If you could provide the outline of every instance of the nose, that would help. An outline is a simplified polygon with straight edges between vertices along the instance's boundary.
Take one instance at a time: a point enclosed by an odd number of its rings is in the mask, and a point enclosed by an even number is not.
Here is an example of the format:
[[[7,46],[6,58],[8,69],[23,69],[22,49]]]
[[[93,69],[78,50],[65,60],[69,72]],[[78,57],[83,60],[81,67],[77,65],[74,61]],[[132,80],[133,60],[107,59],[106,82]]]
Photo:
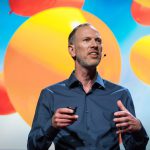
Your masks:
[[[91,46],[94,47],[98,47],[98,45],[95,39],[92,39],[91,42]]]

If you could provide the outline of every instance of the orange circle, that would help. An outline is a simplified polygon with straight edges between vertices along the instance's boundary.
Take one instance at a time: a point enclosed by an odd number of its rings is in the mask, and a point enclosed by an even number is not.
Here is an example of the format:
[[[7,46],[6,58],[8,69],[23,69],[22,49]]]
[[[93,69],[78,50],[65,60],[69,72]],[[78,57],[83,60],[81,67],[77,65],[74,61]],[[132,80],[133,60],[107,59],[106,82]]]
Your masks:
[[[16,32],[12,38],[9,44],[6,54],[4,68],[5,78],[8,91],[11,98],[12,103],[16,109],[24,119],[27,123],[31,125],[36,105],[41,89],[49,85],[65,79],[68,77],[74,68],[74,64],[72,59],[69,55],[67,48],[67,39],[69,34],[74,27],[78,24],[86,22],[90,22],[92,24],[97,27],[101,34],[103,41],[104,53],[107,53],[107,57],[103,58],[98,71],[101,70],[102,76],[114,82],[118,82],[120,78],[121,63],[120,52],[119,47],[115,38],[113,34],[110,30],[101,20],[90,14],[79,9],[73,8],[65,8],[61,7],[63,8],[58,8],[47,10],[29,18]]]
[[[131,6],[131,11],[132,15],[135,20],[136,21],[140,24],[149,26],[150,24],[150,7],[147,7],[135,1],[134,0]]]

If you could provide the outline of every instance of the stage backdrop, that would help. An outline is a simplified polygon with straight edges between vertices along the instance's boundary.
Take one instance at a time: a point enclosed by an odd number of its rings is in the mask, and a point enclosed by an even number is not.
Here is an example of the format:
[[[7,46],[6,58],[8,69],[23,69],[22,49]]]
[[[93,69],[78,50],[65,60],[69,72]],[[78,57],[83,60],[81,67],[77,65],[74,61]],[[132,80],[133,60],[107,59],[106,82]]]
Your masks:
[[[102,60],[98,68],[98,71],[102,77],[126,87],[130,90],[135,105],[136,115],[142,122],[150,137],[150,116],[149,118],[150,110],[150,68],[150,0],[64,0],[19,0],[1,0],[0,3],[0,150],[26,150],[27,137],[30,130],[33,117],[36,105],[41,89],[51,84],[55,83],[68,77],[74,67],[73,62],[68,53],[67,46],[67,38],[70,31],[77,25],[81,23],[88,22],[92,24],[98,29],[101,34],[103,42],[103,53],[107,55]],[[150,145],[149,143],[146,150],[150,150]]]

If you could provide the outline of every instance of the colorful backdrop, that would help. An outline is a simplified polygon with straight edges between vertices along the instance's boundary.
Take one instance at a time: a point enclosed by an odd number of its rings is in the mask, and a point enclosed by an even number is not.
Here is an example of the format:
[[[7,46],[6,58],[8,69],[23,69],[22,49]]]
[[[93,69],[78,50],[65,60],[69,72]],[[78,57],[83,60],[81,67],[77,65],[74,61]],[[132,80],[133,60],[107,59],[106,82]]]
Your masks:
[[[27,138],[31,125],[38,97],[41,89],[48,85],[55,83],[68,77],[74,67],[73,62],[68,53],[67,46],[67,39],[68,35],[73,28],[80,23],[89,22],[97,28],[101,34],[103,41],[103,51],[106,56],[102,60],[98,68],[98,71],[102,77],[126,87],[129,89],[132,95],[135,106],[137,116],[142,122],[150,137],[150,120],[149,116],[150,112],[149,106],[150,94],[150,72],[149,68],[150,64],[150,0],[36,0],[1,0],[0,3],[0,135],[0,150],[8,149],[11,150],[25,150],[26,148]],[[148,143],[147,149],[150,150],[150,143]]]

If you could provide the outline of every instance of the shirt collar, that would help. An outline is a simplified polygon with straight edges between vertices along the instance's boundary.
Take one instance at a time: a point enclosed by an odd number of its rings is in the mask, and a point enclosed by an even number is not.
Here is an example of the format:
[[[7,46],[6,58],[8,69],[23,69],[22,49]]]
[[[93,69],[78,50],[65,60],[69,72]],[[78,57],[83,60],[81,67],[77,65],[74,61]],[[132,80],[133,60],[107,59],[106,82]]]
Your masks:
[[[70,76],[68,80],[67,81],[67,86],[70,87],[70,88],[81,84],[80,82],[76,77],[74,73],[76,71],[73,71]],[[104,84],[103,80],[97,72],[97,76],[94,84],[100,88],[102,87],[105,88],[105,84]]]
[[[101,87],[105,88],[105,85],[103,80],[97,72],[97,78],[96,76],[95,84],[99,85],[100,89]]]
[[[67,86],[70,87],[70,88],[80,84],[80,80],[79,82],[74,73],[76,71],[73,71],[70,76],[68,80],[67,81]]]

